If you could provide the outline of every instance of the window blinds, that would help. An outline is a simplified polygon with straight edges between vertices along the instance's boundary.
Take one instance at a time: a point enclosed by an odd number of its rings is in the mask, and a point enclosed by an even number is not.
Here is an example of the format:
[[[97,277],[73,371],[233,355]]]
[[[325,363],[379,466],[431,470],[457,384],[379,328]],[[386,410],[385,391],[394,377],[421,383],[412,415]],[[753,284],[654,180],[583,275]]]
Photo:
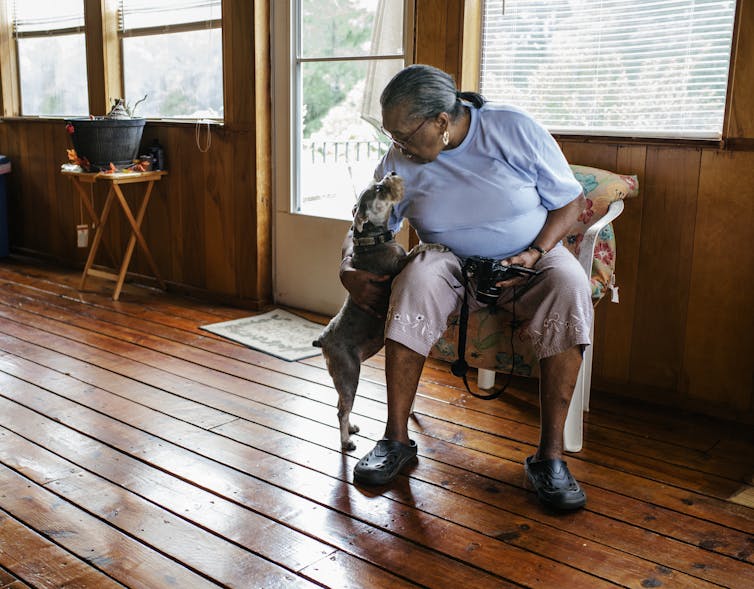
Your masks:
[[[134,29],[161,27],[172,25],[215,21],[221,19],[221,0],[120,0],[119,19],[119,29],[123,32]]]
[[[70,32],[84,32],[84,9],[83,0],[13,0],[12,5],[13,29],[15,35],[20,36],[27,34],[45,34],[63,30]]]
[[[521,106],[553,132],[562,133],[655,137],[720,139],[722,130],[736,0],[485,0],[482,47],[481,91],[489,100]]]

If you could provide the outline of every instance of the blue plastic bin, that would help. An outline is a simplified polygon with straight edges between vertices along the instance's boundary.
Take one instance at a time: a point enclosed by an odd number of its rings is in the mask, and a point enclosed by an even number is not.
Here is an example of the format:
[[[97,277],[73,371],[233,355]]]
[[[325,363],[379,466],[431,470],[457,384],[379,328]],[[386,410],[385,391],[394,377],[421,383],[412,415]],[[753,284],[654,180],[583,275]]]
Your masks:
[[[6,179],[5,175],[11,171],[11,164],[9,158],[0,154],[0,257],[5,257],[9,255],[8,225],[7,214],[7,202]]]

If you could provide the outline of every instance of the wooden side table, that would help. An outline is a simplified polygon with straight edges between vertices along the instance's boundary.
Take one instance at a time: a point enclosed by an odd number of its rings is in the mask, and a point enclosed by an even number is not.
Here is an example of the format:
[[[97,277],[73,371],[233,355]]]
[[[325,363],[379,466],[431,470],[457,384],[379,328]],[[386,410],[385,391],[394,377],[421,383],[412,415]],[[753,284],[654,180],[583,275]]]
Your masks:
[[[95,276],[116,281],[112,299],[118,301],[136,243],[138,243],[149,265],[161,288],[167,289],[141,231],[141,227],[155,182],[160,180],[167,172],[163,171],[108,173],[96,173],[74,172],[63,170],[62,174],[69,177],[78,191],[82,204],[91,218],[96,228],[91,247],[79,285],[79,290],[83,290],[88,276]],[[96,256],[102,241],[108,217],[115,202],[119,204],[131,227],[131,234],[117,275],[92,268]],[[122,184],[146,183],[144,194],[135,217],[121,189]],[[101,213],[97,213],[96,208],[89,198],[89,194],[83,185],[91,185],[99,181],[109,183],[109,188]],[[115,264],[113,252],[106,246]]]

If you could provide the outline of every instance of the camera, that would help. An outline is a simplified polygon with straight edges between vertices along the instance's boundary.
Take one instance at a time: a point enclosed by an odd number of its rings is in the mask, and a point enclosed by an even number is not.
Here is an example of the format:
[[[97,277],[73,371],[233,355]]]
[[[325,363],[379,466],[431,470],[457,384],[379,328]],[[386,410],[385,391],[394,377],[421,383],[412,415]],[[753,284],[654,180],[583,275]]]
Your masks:
[[[485,304],[495,304],[501,293],[501,288],[496,286],[496,283],[519,276],[533,276],[538,274],[542,271],[517,265],[504,265],[495,259],[473,256],[466,259],[463,270],[467,277],[475,277],[477,282],[476,295],[476,300]]]

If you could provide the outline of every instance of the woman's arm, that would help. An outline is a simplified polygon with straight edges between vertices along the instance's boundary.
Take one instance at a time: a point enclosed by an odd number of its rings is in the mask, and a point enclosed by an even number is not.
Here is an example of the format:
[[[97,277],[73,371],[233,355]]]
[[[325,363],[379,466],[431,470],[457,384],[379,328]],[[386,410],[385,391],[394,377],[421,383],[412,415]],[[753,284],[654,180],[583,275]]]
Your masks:
[[[585,197],[582,192],[578,197],[562,208],[549,211],[546,221],[542,229],[532,244],[546,251],[548,251],[553,248],[566,237],[568,230],[577,220],[586,205]],[[536,262],[542,254],[534,250],[537,258]],[[533,250],[525,250],[530,252]]]
[[[380,318],[384,318],[387,310],[390,292],[390,275],[377,275],[366,271],[355,269],[352,264],[353,248],[353,236],[351,229],[344,239],[342,247],[342,259],[340,267],[340,281],[349,293],[352,300],[358,307],[370,314]]]

